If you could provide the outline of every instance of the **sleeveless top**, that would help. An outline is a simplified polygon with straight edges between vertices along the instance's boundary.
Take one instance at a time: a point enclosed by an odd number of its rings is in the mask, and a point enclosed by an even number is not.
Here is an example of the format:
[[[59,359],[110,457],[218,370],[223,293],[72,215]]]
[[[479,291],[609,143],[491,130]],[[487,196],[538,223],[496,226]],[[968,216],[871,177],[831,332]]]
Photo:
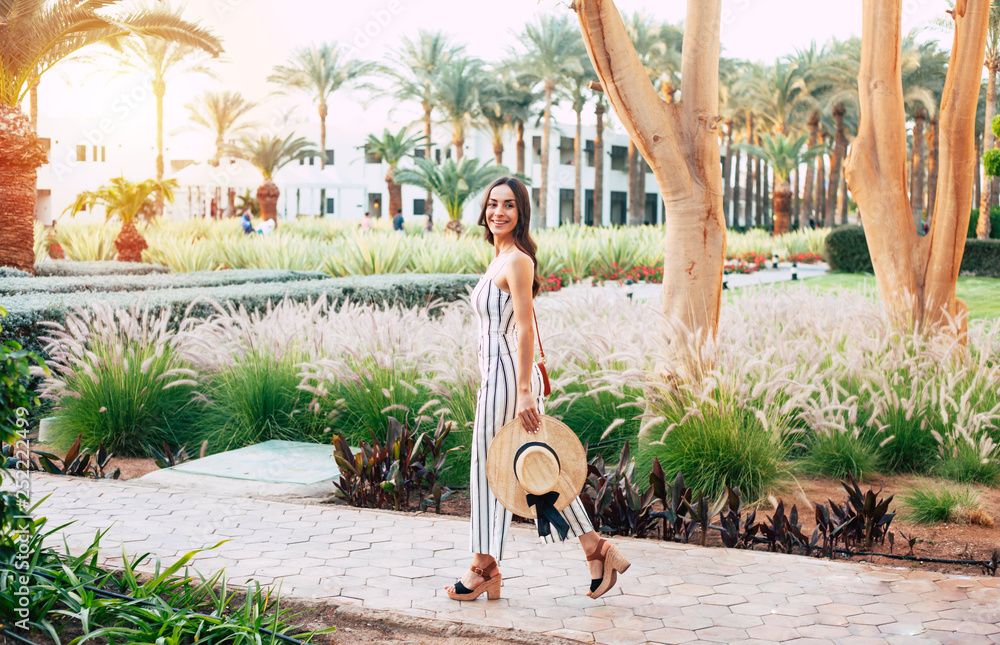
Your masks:
[[[500,267],[506,264],[509,257],[495,262],[480,279],[473,291],[470,299],[478,326],[479,348],[480,358],[502,355],[517,355],[517,333],[514,321],[512,296],[498,287],[493,279]],[[481,368],[485,367],[481,360]]]

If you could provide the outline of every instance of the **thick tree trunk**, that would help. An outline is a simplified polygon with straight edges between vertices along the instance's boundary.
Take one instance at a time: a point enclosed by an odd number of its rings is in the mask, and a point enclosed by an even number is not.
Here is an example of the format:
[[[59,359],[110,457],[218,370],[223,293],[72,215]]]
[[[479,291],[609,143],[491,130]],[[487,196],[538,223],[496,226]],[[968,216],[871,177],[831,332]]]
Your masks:
[[[740,184],[739,179],[740,175],[741,159],[742,157],[741,152],[738,148],[735,152],[733,178],[733,184],[731,208],[732,214],[732,226],[734,229],[740,227]]]
[[[576,225],[582,224],[582,207],[583,203],[582,186],[581,142],[582,136],[582,109],[576,111],[576,127],[573,150],[574,180],[573,220]]]
[[[260,205],[262,220],[274,220],[277,228],[277,211],[276,206],[280,192],[278,188],[271,179],[267,179],[257,190],[256,195]]]
[[[924,125],[926,118],[926,111],[921,107],[916,110],[914,121],[914,126],[912,134],[912,159],[910,181],[910,204],[916,230],[922,235],[922,225],[924,218],[924,164],[923,160],[924,134]]]
[[[834,148],[830,162],[830,171],[828,191],[826,199],[827,220],[835,225],[838,206],[840,202],[838,196],[841,184],[842,165],[846,154],[847,141],[844,123],[844,118],[846,110],[841,102],[834,106],[833,111],[836,127],[836,132],[834,142]]]
[[[543,127],[541,161],[541,177],[539,191],[538,215],[536,228],[545,228],[547,224],[548,179],[550,156],[551,112],[553,91],[555,86],[554,79],[546,78],[544,82],[545,92],[545,102],[543,118]]]
[[[34,213],[37,193],[36,168],[46,162],[46,154],[29,119],[19,109],[0,104],[0,266],[7,266],[34,273]]]
[[[133,220],[123,224],[114,244],[117,250],[117,260],[123,262],[142,262],[142,251],[149,247],[147,242],[137,230]]]
[[[803,189],[804,193],[802,209],[802,216],[807,222],[812,222],[818,225],[822,225],[822,220],[815,217],[814,202],[815,164],[809,162],[806,166],[806,170]],[[820,119],[819,111],[815,111],[810,117],[808,121],[809,132],[808,147],[811,148],[819,143],[818,135]]]
[[[991,0],[960,0],[952,14],[955,23],[954,38],[940,112],[939,175],[934,213],[929,236],[917,237],[906,189],[906,137],[900,62],[902,0],[863,0],[863,34],[859,76],[860,126],[847,166],[847,181],[864,217],[866,234],[879,290],[888,311],[895,320],[925,329],[945,323],[948,316],[956,317],[963,330],[968,307],[955,298],[955,286],[963,253],[972,199],[976,153],[974,123]]]
[[[523,175],[525,170],[525,153],[524,130],[524,122],[518,119],[517,124],[516,161],[516,173]]]
[[[724,215],[728,226],[733,226],[733,217],[731,207],[732,184],[731,178],[733,151],[733,127],[732,120],[726,121],[726,152],[723,163],[723,201]]]
[[[593,198],[593,225],[598,227],[603,225],[603,196],[604,164],[603,137],[605,109],[603,99],[599,99],[595,108],[596,130],[594,148],[594,162],[595,172]]]
[[[695,336],[694,344],[682,338],[674,345],[679,353],[698,360],[700,344],[717,333],[721,297],[726,230],[722,203],[720,155],[717,135],[719,39],[722,0],[689,0],[685,19],[681,77],[686,79],[681,101],[669,105],[658,96],[632,46],[618,10],[611,0],[575,0],[574,5],[582,26],[583,37],[606,94],[637,148],[650,164],[662,192],[666,213],[665,226],[669,249],[664,248],[663,312],[680,320]]]
[[[433,162],[432,155],[432,142],[431,138],[432,126],[431,120],[432,110],[432,105],[427,101],[423,101],[422,106],[424,110],[424,133],[425,141],[424,143],[425,157],[429,162]],[[425,199],[425,213],[430,221],[433,222],[433,192],[428,189]]]
[[[991,125],[996,112],[996,89],[997,61],[987,61],[987,85],[985,115],[985,123],[982,152],[993,149],[995,140]],[[991,222],[989,217],[990,209],[994,197],[993,193],[994,181],[989,181],[983,182],[979,203],[979,216],[977,220],[976,235],[978,239],[989,239],[990,235]]]
[[[787,180],[778,182],[776,178],[776,183],[774,191],[774,216],[773,237],[790,232],[791,216],[791,203],[792,193],[790,185]]]
[[[394,181],[394,175],[395,169],[390,167],[385,176],[389,198],[389,211],[390,217],[395,216],[397,209],[402,209],[402,186]]]

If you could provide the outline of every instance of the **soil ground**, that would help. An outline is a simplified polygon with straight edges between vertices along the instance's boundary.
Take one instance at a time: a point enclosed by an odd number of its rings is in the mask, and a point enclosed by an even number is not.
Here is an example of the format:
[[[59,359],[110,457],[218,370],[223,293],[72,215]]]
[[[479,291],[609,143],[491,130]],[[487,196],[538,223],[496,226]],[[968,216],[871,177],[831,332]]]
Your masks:
[[[884,486],[883,495],[896,495],[889,512],[898,512],[891,525],[897,534],[893,554],[906,555],[909,549],[899,533],[920,539],[912,554],[922,558],[962,560],[989,560],[992,551],[1000,548],[1000,528],[971,524],[946,523],[931,525],[916,524],[908,521],[900,498],[914,486],[941,485],[940,480],[914,475],[898,475],[884,478],[874,477],[860,484],[863,491]],[[810,536],[815,527],[812,502],[829,504],[829,500],[843,504],[847,498],[839,480],[799,476],[788,489],[774,499],[783,499],[787,512],[793,504],[797,506],[803,532]],[[858,559],[883,566],[935,571],[973,576],[984,575],[981,567],[923,562],[915,562],[878,557]],[[111,468],[121,468],[121,480],[139,477],[158,468],[152,459],[126,458],[112,458]],[[1000,527],[1000,489],[976,486],[985,517],[992,518]],[[469,516],[469,503],[466,491],[457,491],[442,504],[442,513],[457,516]],[[766,502],[758,511],[758,520],[764,520],[774,506]],[[708,541],[709,546],[721,546],[717,531],[711,531]],[[342,503],[332,498],[299,500],[314,503]],[[32,449],[50,450],[43,444],[32,443]],[[875,551],[888,552],[889,546],[887,542],[883,548],[876,545]],[[691,541],[698,541],[697,531]]]

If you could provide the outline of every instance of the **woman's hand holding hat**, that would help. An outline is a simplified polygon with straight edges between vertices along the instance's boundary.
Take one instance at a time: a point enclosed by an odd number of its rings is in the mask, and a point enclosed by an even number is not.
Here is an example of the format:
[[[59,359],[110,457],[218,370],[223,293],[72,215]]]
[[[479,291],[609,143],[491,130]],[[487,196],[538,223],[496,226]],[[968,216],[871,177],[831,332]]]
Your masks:
[[[526,432],[536,434],[541,423],[541,419],[536,407],[535,399],[530,392],[519,392],[517,398],[517,416]]]

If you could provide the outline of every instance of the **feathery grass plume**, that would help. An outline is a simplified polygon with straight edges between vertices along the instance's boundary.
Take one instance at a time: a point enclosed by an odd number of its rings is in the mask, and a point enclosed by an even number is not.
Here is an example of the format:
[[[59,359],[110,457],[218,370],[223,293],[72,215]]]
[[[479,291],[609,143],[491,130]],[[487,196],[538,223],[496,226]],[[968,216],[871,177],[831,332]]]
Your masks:
[[[39,392],[41,397],[52,401],[57,415],[53,428],[53,444],[60,449],[67,449],[81,433],[81,448],[92,452],[102,444],[110,452],[124,456],[146,457],[145,443],[175,443],[176,437],[188,431],[200,411],[192,397],[199,380],[176,350],[174,332],[168,329],[168,312],[152,317],[147,309],[138,304],[125,311],[97,302],[88,310],[78,309],[67,317],[66,324],[48,323],[52,330],[44,340],[51,375],[42,381]]]

